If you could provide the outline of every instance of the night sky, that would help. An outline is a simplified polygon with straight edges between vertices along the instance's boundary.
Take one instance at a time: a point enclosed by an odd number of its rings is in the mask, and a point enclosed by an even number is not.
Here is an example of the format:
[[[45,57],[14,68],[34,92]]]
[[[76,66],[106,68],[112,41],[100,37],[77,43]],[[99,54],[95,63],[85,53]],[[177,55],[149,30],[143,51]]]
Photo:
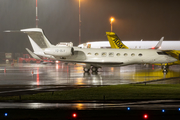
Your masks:
[[[112,16],[116,19],[113,23],[113,31],[117,33],[119,37],[123,40],[159,40],[163,35],[165,38],[165,40],[180,40],[180,0],[81,0],[81,17],[82,25],[81,23],[82,37],[81,42],[96,41],[103,41],[107,40],[105,33],[106,31],[110,31],[110,17]],[[79,5],[78,0],[38,0],[38,9],[39,27],[43,29],[47,38],[49,39],[52,44],[56,44],[60,42],[72,42],[77,46],[79,42]],[[26,47],[32,49],[32,48],[26,34],[20,33],[5,33],[2,31],[9,30],[18,30],[26,28],[31,28],[35,27],[35,16],[36,18],[35,11],[36,0],[0,0],[0,52],[26,52],[25,49]]]

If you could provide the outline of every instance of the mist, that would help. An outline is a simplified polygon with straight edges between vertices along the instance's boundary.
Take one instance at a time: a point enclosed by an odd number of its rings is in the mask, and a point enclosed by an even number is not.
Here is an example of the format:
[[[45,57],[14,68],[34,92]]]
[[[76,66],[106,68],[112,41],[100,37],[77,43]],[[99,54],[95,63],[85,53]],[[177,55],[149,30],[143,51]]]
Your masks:
[[[179,22],[180,20],[180,9],[178,0],[169,1],[155,0],[148,1],[142,0],[81,0],[81,44],[90,41],[105,41],[107,40],[105,32],[110,31],[110,17],[112,16],[116,19],[113,23],[113,31],[123,40],[159,40],[163,35],[165,38],[165,40],[180,40],[180,34],[179,30],[180,26]],[[60,42],[73,42],[75,46],[79,44],[79,0],[38,0],[38,27],[43,29],[47,38],[49,39],[52,44],[56,44]],[[1,0],[0,3],[0,52],[26,52],[24,48],[30,48],[32,51],[32,48],[26,34],[20,33],[5,33],[2,31],[9,30],[18,30],[26,28],[31,28],[36,27],[36,0]]]

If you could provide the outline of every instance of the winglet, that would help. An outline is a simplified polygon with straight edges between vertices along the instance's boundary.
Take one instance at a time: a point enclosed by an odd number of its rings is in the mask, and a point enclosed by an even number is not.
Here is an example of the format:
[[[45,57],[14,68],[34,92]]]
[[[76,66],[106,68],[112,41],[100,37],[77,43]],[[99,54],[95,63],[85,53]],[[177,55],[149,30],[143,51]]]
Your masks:
[[[27,48],[26,49],[31,56],[36,59],[41,60],[43,59],[40,58]]]
[[[161,46],[164,39],[164,36],[163,38],[162,36],[160,40],[154,48],[155,49],[159,49]]]
[[[111,46],[111,48],[124,49],[130,49],[125,45],[124,45],[117,35],[113,32],[106,32],[107,37]]]

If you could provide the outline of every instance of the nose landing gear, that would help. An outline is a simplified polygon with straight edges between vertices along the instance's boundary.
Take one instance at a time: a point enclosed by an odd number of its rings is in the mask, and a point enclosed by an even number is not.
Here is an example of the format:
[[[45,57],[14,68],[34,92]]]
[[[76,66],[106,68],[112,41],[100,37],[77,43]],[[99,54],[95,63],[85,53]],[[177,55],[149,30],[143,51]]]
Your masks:
[[[167,69],[170,67],[167,65],[163,65],[162,68],[163,69],[163,73],[167,73],[169,71]]]

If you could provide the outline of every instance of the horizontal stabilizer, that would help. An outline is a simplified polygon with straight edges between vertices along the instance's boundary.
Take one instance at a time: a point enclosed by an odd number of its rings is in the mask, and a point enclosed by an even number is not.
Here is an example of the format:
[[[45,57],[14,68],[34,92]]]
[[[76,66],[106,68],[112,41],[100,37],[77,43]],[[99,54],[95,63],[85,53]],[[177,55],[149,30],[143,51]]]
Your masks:
[[[3,31],[6,32],[22,32],[18,30],[5,30],[7,31]]]
[[[36,59],[41,60],[43,59],[40,58],[27,48],[26,49],[31,56]]]
[[[53,46],[51,44],[44,34],[42,29],[40,28],[29,28],[27,29],[21,29],[20,31],[27,34],[29,39],[33,40],[39,47],[43,49],[44,48],[49,48]]]

